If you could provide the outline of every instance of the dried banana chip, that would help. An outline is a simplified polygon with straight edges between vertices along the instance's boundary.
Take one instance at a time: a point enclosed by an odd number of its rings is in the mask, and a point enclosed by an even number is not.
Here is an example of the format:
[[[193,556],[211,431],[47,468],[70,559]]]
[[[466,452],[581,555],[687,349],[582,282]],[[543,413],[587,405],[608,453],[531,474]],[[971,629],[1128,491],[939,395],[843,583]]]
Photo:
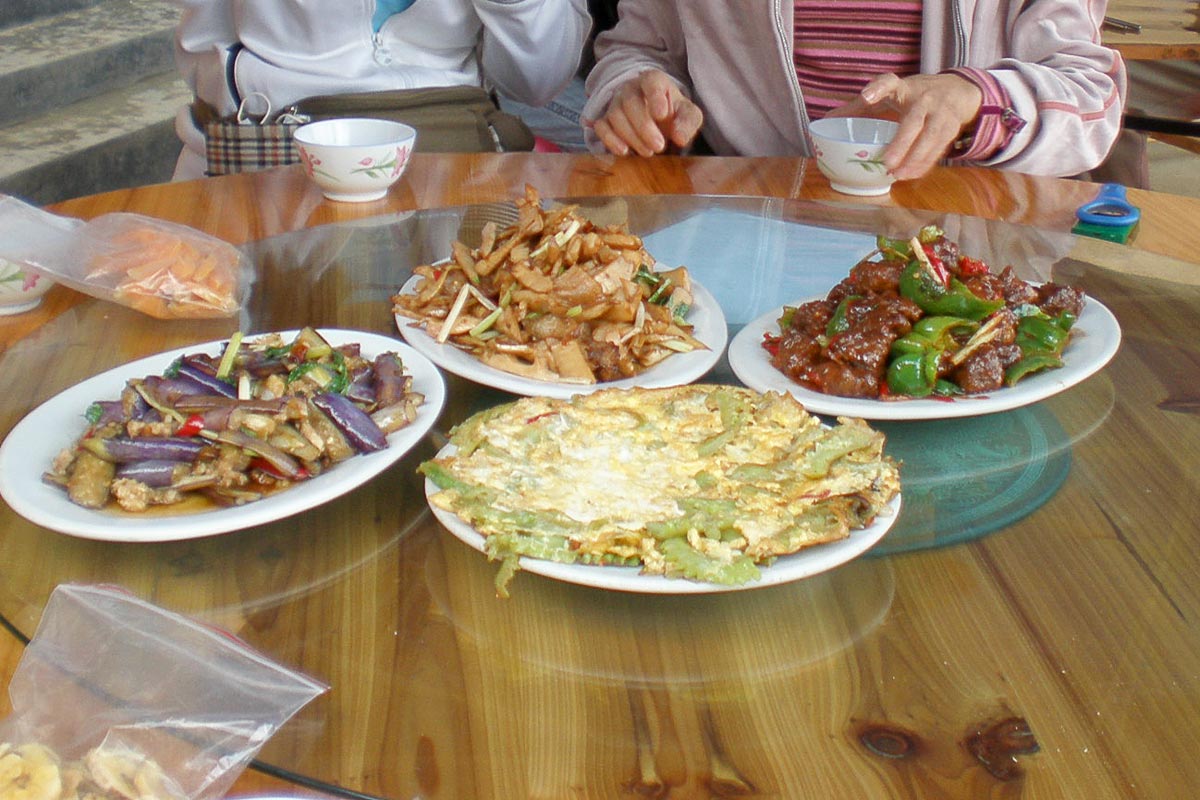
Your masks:
[[[109,797],[124,800],[171,800],[184,797],[183,793],[170,781],[156,762],[143,754],[132,750],[112,748],[95,748],[85,756],[84,762],[88,778]]]
[[[5,800],[59,800],[62,793],[62,780],[58,759],[54,752],[40,744],[32,743],[16,746],[6,743],[0,743],[0,799]]]
[[[64,764],[52,749],[37,743],[22,744],[0,743],[0,800],[186,800],[186,795],[163,771],[157,763],[140,752],[121,748],[97,748],[89,752],[81,762],[74,761]]]

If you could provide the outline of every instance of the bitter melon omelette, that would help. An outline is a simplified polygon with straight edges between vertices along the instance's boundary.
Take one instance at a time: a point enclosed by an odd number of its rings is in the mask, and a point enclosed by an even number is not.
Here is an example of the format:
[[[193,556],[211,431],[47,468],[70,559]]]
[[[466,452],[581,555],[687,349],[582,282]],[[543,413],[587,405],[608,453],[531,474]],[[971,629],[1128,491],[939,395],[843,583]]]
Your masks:
[[[484,536],[487,556],[504,562],[496,582],[502,596],[521,556],[571,563],[640,566],[644,573],[729,585],[754,581],[776,557],[847,537],[852,530],[869,526],[899,491],[898,465],[884,453],[884,436],[859,419],[841,418],[831,428],[809,413],[791,395],[720,385],[690,385],[658,389],[607,389],[562,400],[531,396],[478,413],[451,430],[450,446],[420,469],[437,488],[428,498],[435,507],[452,512]]]

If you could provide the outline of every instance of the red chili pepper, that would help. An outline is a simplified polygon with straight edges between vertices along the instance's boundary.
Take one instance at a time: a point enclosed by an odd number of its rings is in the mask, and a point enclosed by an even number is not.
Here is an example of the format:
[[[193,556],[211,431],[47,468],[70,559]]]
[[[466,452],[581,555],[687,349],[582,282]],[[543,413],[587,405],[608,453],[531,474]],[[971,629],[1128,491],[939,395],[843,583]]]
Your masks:
[[[935,254],[934,247],[930,244],[924,244],[923,248],[930,263],[935,275],[944,286],[949,287],[951,276],[943,261]]]
[[[250,460],[249,469],[257,469],[275,477],[288,480],[294,479],[284,474],[277,469],[267,460],[259,456],[255,456]],[[296,479],[302,479],[310,477],[309,471],[305,467],[300,467]]]
[[[769,333],[764,333],[762,345],[769,355],[773,357],[777,356],[780,348],[780,338]]]
[[[990,268],[983,260],[969,257],[963,256],[959,258],[958,267],[961,274],[968,275],[984,275],[990,273]]]
[[[176,431],[177,436],[189,437],[198,435],[204,428],[204,417],[200,414],[193,414],[188,417],[180,426]]]
[[[559,414],[557,411],[549,411],[527,418],[525,421],[526,424],[530,424],[538,420]]]

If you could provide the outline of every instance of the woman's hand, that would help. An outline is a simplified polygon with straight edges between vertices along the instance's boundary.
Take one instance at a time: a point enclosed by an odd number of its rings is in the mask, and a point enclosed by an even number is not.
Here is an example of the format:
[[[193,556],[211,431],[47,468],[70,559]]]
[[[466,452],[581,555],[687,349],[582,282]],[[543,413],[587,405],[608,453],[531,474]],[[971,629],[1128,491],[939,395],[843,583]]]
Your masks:
[[[862,116],[898,119],[899,127],[893,140],[882,155],[883,162],[898,180],[920,178],[946,156],[953,143],[973,126],[982,103],[982,93],[973,83],[955,74],[916,75],[901,79],[892,73],[875,77],[855,99],[831,111],[828,116]]]
[[[658,70],[649,70],[641,73],[618,88],[603,117],[593,121],[586,121],[609,152],[618,155],[625,155],[634,152],[644,157],[666,152],[670,147],[681,149],[692,143],[701,128],[704,116],[699,107],[684,95],[666,73]]]

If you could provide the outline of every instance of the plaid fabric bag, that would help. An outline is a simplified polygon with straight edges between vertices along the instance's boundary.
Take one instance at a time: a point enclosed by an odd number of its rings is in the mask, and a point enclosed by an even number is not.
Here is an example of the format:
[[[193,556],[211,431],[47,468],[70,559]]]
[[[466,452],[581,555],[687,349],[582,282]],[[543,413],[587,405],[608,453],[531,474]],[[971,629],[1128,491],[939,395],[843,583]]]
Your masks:
[[[304,122],[334,118],[357,117],[385,118],[406,123],[418,130],[416,152],[496,152],[533,150],[534,134],[519,117],[501,111],[490,94],[480,87],[459,86],[317,96],[304,99],[274,116],[269,108],[262,114],[252,114],[247,101],[234,117],[220,117],[212,107],[198,99],[192,106],[193,120],[206,137],[207,175],[222,175],[298,163],[300,157],[292,139],[295,130]]]
[[[207,124],[204,129],[206,142],[207,175],[220,175],[265,169],[299,162],[299,155],[292,141],[293,132],[300,126],[294,123],[239,124],[235,121],[216,121]]]

